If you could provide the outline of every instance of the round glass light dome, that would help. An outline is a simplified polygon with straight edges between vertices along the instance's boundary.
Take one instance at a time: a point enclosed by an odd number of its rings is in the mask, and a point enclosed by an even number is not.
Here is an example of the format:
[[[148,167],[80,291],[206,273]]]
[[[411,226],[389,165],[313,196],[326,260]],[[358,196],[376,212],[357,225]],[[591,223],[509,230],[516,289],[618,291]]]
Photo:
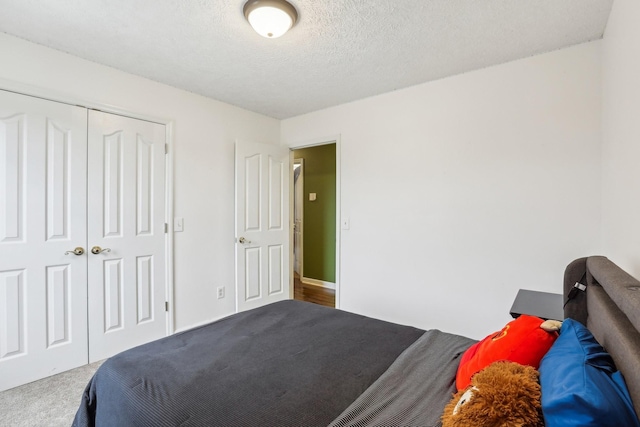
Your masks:
[[[281,36],[287,32],[295,23],[297,19],[297,12],[291,4],[283,0],[251,0],[245,4],[244,9],[245,17],[257,33],[266,38],[276,38]]]

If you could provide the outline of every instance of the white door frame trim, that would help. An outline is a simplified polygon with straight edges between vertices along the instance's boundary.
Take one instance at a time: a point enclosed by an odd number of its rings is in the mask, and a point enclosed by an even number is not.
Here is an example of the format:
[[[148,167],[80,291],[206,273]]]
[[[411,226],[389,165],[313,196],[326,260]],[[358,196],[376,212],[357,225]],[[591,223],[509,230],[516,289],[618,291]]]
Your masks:
[[[174,188],[173,172],[174,168],[173,152],[174,146],[174,120],[131,111],[121,107],[91,100],[87,98],[80,98],[50,89],[27,84],[11,80],[0,78],[0,89],[11,92],[52,101],[115,114],[122,116],[156,123],[165,125],[166,133],[167,153],[165,157],[166,166],[165,183],[165,220],[168,225],[168,231],[165,236],[166,248],[165,254],[166,278],[165,294],[168,305],[166,328],[166,334],[171,336],[175,331],[174,288],[174,238],[173,234]]]
[[[335,143],[336,147],[336,213],[335,217],[336,221],[335,276],[335,307],[340,309],[341,296],[341,262],[340,250],[341,246],[341,134],[331,136],[323,137],[302,141],[284,144],[292,151],[298,149],[326,145]],[[290,221],[293,221],[293,202],[291,201],[290,206]],[[292,296],[294,295],[293,290],[293,275],[291,275],[290,282]],[[293,200],[293,185],[290,185],[290,201]],[[290,233],[290,245],[293,245],[293,233]],[[293,262],[293,250],[290,251],[291,263]],[[289,229],[294,230],[291,224]],[[291,174],[293,174],[293,168],[291,168]]]
[[[300,238],[298,254],[299,263],[300,265],[298,273],[301,279],[304,275],[304,268],[303,255],[304,251],[303,247],[304,239],[303,241],[304,229],[304,209],[301,209],[301,229],[299,232]],[[300,203],[304,203],[304,158],[293,159],[293,152],[290,150],[290,164],[293,166],[296,164],[300,164],[301,171],[298,178],[302,186],[302,193],[303,193]],[[294,216],[292,219],[292,233],[295,234],[295,205],[296,200],[295,193],[295,184],[294,177],[290,176],[290,182],[293,187],[293,192],[294,196],[292,202],[291,202],[294,206],[292,211]],[[292,249],[294,252],[294,256],[292,261],[295,264],[295,250],[296,250],[293,239],[291,239]],[[292,172],[295,172],[295,168],[292,167]],[[295,265],[293,266],[293,270],[295,271]],[[290,294],[294,296],[294,291]]]

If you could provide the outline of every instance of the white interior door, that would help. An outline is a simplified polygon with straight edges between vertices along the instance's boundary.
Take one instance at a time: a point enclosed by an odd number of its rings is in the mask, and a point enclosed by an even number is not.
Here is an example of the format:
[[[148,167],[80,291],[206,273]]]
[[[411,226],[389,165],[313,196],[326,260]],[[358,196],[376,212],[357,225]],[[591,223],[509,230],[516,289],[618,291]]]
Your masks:
[[[0,391],[73,368],[87,363],[87,323],[86,253],[76,255],[68,251],[78,247],[86,248],[86,109],[8,92],[0,90]]]
[[[285,299],[290,299],[289,252],[289,149],[272,145],[242,142],[237,142],[235,160],[236,198],[236,310],[242,311]]]
[[[165,251],[166,247],[165,224],[165,153],[166,133],[163,125],[101,112],[89,110],[88,163],[88,232],[89,334],[89,358],[91,362],[104,359],[124,350],[165,336],[167,317],[165,309]]]

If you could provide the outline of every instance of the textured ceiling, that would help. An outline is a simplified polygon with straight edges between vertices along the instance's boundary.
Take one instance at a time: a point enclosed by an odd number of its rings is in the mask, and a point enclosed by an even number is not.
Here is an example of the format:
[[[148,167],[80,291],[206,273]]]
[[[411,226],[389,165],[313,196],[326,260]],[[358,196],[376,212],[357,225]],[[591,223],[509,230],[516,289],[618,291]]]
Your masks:
[[[614,0],[289,0],[299,11],[299,21],[291,31],[278,39],[266,39],[256,34],[245,20],[242,12],[243,0],[0,0],[0,31],[93,61],[276,118],[282,119],[425,82],[601,38]]]

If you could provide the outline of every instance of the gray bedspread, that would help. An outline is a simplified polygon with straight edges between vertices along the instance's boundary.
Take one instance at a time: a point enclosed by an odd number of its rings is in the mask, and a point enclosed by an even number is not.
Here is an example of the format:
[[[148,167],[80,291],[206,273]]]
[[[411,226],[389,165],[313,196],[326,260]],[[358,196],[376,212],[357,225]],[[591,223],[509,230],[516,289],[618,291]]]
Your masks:
[[[293,301],[283,301],[226,318],[208,325],[181,333],[120,353],[103,363],[87,386],[74,421],[74,426],[279,426],[327,426],[375,381],[381,376],[400,354],[425,332],[412,327],[402,326],[308,303]]]
[[[330,427],[360,427],[367,426],[390,427],[432,427],[441,425],[440,419],[444,408],[456,391],[455,377],[461,354],[476,341],[460,336],[444,333],[438,330],[429,330],[407,349],[398,358],[384,374],[330,425]]]

